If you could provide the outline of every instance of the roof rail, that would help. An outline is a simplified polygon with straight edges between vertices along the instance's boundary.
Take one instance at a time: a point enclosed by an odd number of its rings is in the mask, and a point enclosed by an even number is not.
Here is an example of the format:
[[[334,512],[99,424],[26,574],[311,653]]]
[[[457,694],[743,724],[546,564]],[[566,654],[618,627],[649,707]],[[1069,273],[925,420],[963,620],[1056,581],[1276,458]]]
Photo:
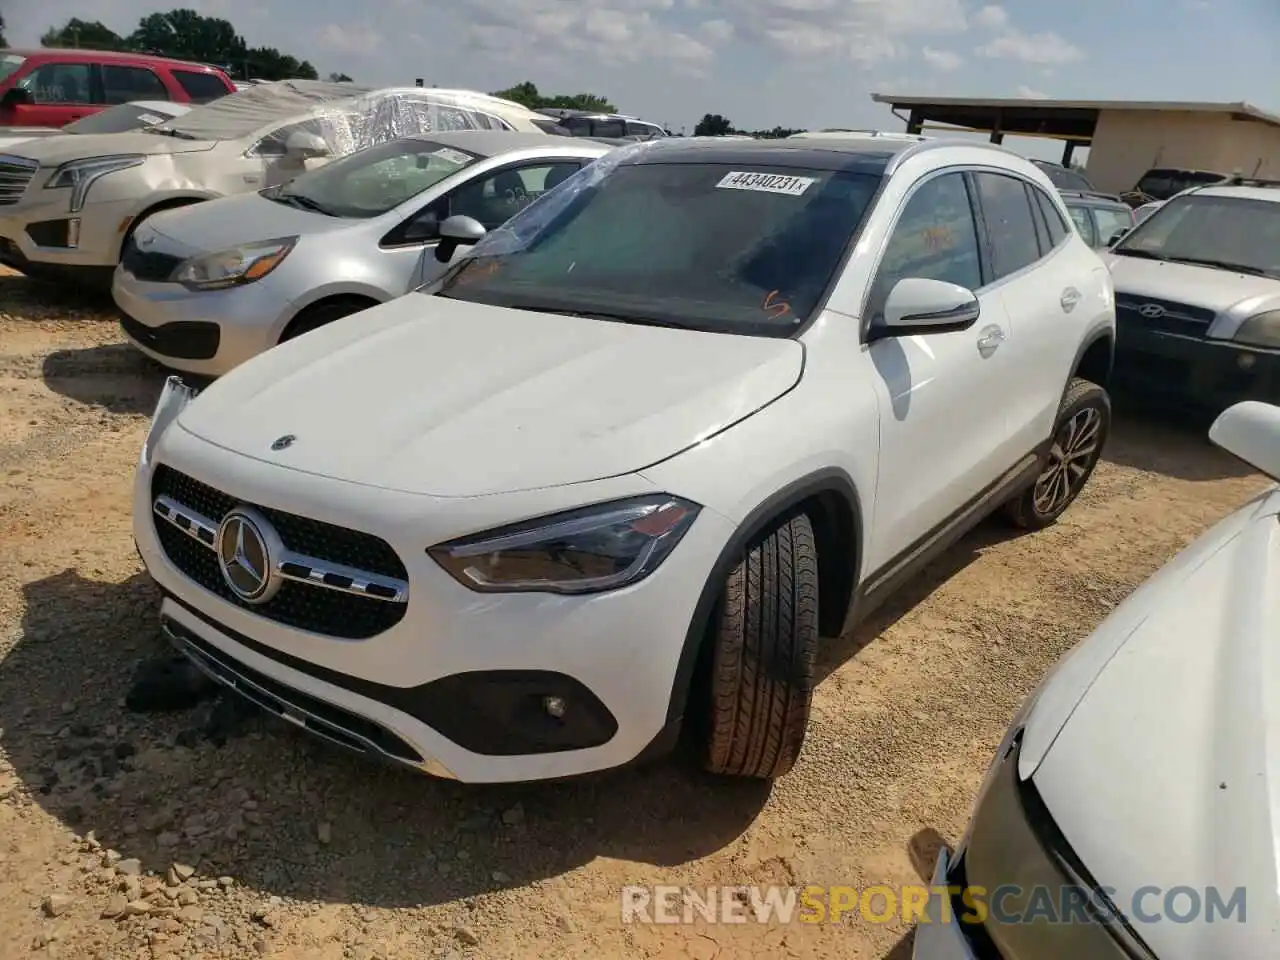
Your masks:
[[[1207,186],[1238,186],[1261,187],[1275,187],[1280,188],[1280,179],[1246,178],[1239,174],[1234,174],[1215,184],[1207,184]]]

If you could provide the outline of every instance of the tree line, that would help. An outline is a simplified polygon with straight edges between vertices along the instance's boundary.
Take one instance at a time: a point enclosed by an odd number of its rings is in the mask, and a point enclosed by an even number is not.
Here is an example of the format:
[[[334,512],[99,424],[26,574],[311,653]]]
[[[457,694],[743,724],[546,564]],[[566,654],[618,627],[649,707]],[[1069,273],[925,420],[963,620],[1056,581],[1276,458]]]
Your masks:
[[[708,113],[696,124],[693,132],[693,136],[713,136],[744,135],[762,139],[782,139],[797,133],[806,132],[803,128],[786,128],[779,126],[766,130],[744,130],[735,128],[729,119],[719,114],[712,114]]]
[[[219,66],[235,79],[249,80],[318,79],[318,72],[311,63],[271,47],[251,47],[228,20],[215,17],[206,17],[190,9],[176,9],[143,16],[133,31],[122,36],[98,21],[89,21],[74,17],[60,27],[51,28],[40,38],[43,47],[127,51],[164,56]],[[328,79],[349,82],[352,78],[336,72]],[[0,45],[3,45],[3,33],[0,29]]]

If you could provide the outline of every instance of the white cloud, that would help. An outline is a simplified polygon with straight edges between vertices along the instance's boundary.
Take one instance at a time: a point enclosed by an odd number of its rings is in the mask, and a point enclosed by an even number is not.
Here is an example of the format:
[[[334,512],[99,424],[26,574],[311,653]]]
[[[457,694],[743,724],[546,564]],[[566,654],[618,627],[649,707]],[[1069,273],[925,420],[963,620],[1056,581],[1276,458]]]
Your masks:
[[[1015,95],[1020,98],[1045,100],[1051,98],[1048,94],[1025,85],[1020,85],[1016,88]]]
[[[472,46],[495,56],[521,61],[540,60],[550,62],[567,57],[588,57],[605,63],[630,62],[659,59],[673,62],[677,67],[696,72],[705,69],[715,57],[711,46],[668,23],[658,16],[672,9],[675,0],[473,0],[454,14],[466,23],[466,35]],[[723,27],[711,27],[712,35],[723,32]]]
[[[980,55],[990,58],[1015,60],[1027,63],[1046,65],[1060,65],[1082,60],[1085,55],[1083,51],[1055,32],[1049,31],[1032,34],[1026,34],[1010,27],[977,50]]]
[[[1001,5],[987,5],[978,10],[973,16],[973,24],[988,29],[1000,29],[1006,27],[1009,20],[1007,12]]]
[[[323,50],[350,56],[366,56],[374,54],[384,42],[383,36],[365,24],[342,24],[330,23],[316,33],[316,41]]]
[[[937,49],[926,46],[922,52],[922,57],[929,66],[936,70],[948,72],[958,69],[963,65],[964,59],[956,53],[947,50]]]
[[[703,37],[710,43],[718,45],[728,42],[735,35],[735,29],[732,23],[724,19],[714,19],[702,23],[698,28]]]
[[[905,42],[914,36],[946,34],[963,31],[967,25],[964,0],[702,0],[700,7],[715,4],[724,16],[735,20],[739,30],[790,57],[807,58],[823,55],[839,57],[866,65],[900,56],[910,48]]]

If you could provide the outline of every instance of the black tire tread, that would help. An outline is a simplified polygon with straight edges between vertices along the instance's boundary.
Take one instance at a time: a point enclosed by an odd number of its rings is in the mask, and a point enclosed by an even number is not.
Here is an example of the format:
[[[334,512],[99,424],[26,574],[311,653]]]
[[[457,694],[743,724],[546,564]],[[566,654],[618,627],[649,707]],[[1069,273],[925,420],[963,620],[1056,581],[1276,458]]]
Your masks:
[[[799,514],[786,519],[748,549],[741,563],[732,570],[724,586],[719,619],[714,627],[708,729],[706,737],[704,766],[713,773],[768,779],[778,778],[791,770],[801,751],[810,710],[817,646],[818,572],[816,544],[809,517]]]

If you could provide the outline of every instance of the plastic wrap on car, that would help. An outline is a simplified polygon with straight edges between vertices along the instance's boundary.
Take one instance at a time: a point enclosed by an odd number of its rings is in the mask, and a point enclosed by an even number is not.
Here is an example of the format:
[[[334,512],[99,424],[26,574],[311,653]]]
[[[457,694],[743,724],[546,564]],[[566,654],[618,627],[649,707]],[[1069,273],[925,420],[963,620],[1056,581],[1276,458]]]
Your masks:
[[[564,210],[586,191],[592,189],[620,165],[634,160],[658,141],[649,140],[633,143],[614,149],[588,165],[552,189],[542,194],[499,227],[487,233],[471,251],[470,256],[478,257],[506,255],[523,249]]]

